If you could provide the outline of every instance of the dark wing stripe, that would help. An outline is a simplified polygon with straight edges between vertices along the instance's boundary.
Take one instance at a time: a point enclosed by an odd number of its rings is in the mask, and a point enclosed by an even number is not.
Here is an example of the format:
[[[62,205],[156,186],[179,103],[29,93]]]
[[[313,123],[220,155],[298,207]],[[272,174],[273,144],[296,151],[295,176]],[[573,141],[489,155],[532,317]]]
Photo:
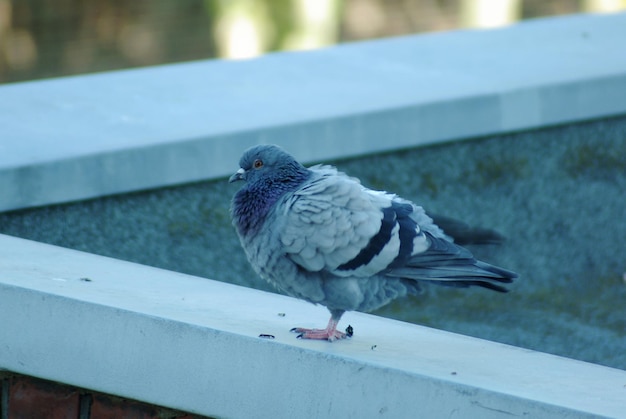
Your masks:
[[[383,208],[383,218],[379,232],[374,236],[370,240],[366,247],[361,250],[353,259],[341,265],[336,269],[340,270],[354,270],[371,262],[372,259],[381,252],[383,248],[387,245],[391,237],[392,230],[396,223],[396,213],[392,205],[392,207]]]
[[[510,291],[502,286],[486,281],[473,280],[471,281],[440,281],[436,282],[437,285],[458,288],[467,288],[471,286],[478,286],[502,293],[506,293]]]
[[[413,251],[413,243],[414,239],[418,234],[419,230],[415,221],[408,216],[413,211],[413,207],[408,204],[404,204],[393,202],[392,207],[395,211],[400,229],[399,231],[400,247],[398,255],[389,266],[389,268],[396,268],[404,265],[410,257]]]

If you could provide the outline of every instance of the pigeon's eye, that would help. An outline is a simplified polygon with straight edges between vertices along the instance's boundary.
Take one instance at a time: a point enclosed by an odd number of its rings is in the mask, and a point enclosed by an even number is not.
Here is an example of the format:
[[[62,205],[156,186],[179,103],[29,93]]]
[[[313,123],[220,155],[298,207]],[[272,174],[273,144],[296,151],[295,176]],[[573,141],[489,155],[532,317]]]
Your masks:
[[[263,164],[262,160],[258,159],[256,159],[253,164],[253,166],[255,169],[259,169],[259,168],[263,167]]]

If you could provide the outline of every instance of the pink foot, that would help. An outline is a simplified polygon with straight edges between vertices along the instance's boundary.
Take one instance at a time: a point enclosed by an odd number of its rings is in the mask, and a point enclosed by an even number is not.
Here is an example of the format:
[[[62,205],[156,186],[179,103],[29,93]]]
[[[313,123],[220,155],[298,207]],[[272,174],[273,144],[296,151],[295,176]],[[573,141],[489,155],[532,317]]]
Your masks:
[[[327,340],[331,342],[339,339],[343,339],[347,337],[346,333],[341,332],[336,330],[335,331],[331,331],[324,329],[314,329],[298,328],[294,328],[290,331],[300,334],[296,337],[303,339],[323,340]]]
[[[351,326],[346,327],[346,333],[337,330],[338,321],[331,318],[326,328],[327,329],[307,329],[298,327],[291,329],[291,332],[299,333],[298,338],[305,339],[324,340],[333,341],[353,336],[353,330]]]

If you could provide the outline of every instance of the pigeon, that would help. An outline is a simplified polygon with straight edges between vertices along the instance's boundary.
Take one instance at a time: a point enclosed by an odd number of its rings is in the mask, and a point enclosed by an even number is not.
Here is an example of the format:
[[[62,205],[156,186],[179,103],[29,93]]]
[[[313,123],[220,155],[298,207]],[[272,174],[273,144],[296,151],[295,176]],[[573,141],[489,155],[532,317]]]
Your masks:
[[[351,326],[343,333],[336,328],[345,311],[373,311],[398,298],[421,292],[421,282],[462,288],[476,286],[500,292],[508,292],[505,286],[518,277],[516,273],[475,259],[469,250],[456,244],[426,213],[423,208],[392,193],[368,189],[357,179],[349,176],[328,165],[305,167],[286,151],[275,145],[257,145],[246,150],[239,161],[240,168],[229,179],[230,183],[244,181],[243,185],[234,195],[231,205],[232,221],[248,260],[257,274],[287,295],[327,307],[331,316],[325,329],[292,328],[299,338],[332,341],[352,336]]]

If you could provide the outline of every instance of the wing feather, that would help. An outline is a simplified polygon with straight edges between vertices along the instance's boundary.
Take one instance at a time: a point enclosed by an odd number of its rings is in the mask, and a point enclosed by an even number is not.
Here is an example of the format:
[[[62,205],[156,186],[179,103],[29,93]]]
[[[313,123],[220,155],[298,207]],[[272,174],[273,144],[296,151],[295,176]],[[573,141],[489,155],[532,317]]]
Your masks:
[[[334,274],[348,276],[337,271],[337,267],[356,257],[359,253],[377,233],[381,227],[382,213],[379,207],[386,202],[382,195],[373,195],[367,192],[358,181],[341,174],[326,167],[318,176],[291,195],[286,203],[285,223],[280,234],[280,238],[287,256],[304,269],[312,271],[326,270]],[[377,272],[367,272],[361,276],[368,276]]]
[[[412,255],[404,265],[390,270],[386,275],[396,277],[435,282],[444,285],[459,287],[466,287],[472,285],[476,285],[502,292],[507,292],[506,288],[502,287],[501,283],[510,283],[518,275],[513,272],[476,260],[468,250],[442,238],[435,237],[429,233],[425,233],[430,245],[427,249]]]

